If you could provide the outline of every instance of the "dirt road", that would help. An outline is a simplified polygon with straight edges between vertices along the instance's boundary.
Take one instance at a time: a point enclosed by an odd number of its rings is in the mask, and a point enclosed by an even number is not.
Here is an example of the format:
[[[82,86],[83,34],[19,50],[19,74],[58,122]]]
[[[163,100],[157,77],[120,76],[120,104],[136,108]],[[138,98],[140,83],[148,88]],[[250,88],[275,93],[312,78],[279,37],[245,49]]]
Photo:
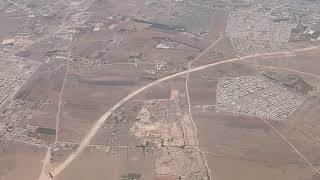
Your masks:
[[[48,175],[51,163],[50,164],[51,158],[51,156],[52,148],[48,148],[43,164],[42,170],[40,175],[39,180],[46,180],[50,179]]]
[[[114,111],[117,109],[127,101],[140,93],[145,90],[164,81],[166,81],[185,74],[193,72],[198,71],[211,67],[227,63],[233,62],[242,61],[255,57],[259,57],[271,55],[276,55],[289,53],[294,52],[298,52],[316,49],[320,49],[319,45],[315,47],[310,47],[297,50],[286,51],[269,53],[258,54],[240,57],[214,63],[212,63],[198,67],[171,75],[155,81],[142,87],[139,89],[131,93],[121,100],[110,109],[102,115],[94,125],[86,136],[81,142],[78,148],[66,158],[66,160],[62,163],[55,169],[50,173],[55,177],[62,172],[65,168],[69,166],[72,161],[79,156],[84,149],[90,144],[90,142],[97,132],[100,127],[104,124],[107,119],[112,113]]]

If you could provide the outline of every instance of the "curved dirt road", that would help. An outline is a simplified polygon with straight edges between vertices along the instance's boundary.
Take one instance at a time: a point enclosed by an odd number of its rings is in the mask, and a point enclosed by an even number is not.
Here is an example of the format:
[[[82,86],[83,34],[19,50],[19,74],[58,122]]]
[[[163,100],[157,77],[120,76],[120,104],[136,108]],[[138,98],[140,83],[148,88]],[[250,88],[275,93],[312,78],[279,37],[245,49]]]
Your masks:
[[[98,130],[112,113],[127,101],[138,94],[147,89],[164,81],[189,73],[202,70],[211,67],[226,63],[240,61],[242,61],[250,58],[266,56],[270,55],[274,55],[285,54],[293,52],[298,52],[310,50],[319,49],[320,47],[318,46],[314,46],[296,50],[268,53],[258,54],[240,57],[222,61],[220,62],[212,63],[181,72],[162,78],[152,82],[131,93],[121,100],[110,109],[101,116],[98,120],[93,126],[89,132],[81,142],[78,148],[66,158],[66,160],[62,163],[55,169],[50,173],[55,177],[63,171],[66,167],[70,165],[73,160],[78,157],[81,153],[90,143],[90,142]]]

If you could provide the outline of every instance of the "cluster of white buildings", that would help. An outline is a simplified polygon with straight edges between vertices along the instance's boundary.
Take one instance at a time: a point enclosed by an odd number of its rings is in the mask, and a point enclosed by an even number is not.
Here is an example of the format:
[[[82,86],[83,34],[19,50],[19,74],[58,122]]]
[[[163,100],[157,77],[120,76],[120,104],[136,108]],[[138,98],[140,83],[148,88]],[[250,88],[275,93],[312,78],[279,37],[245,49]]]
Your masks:
[[[304,100],[304,96],[294,92],[292,92],[281,85],[268,79],[262,75],[257,76],[243,76],[230,78],[226,77],[220,79],[217,92],[217,109],[219,110],[233,112],[242,114],[246,114],[274,119],[285,119],[302,104]]]

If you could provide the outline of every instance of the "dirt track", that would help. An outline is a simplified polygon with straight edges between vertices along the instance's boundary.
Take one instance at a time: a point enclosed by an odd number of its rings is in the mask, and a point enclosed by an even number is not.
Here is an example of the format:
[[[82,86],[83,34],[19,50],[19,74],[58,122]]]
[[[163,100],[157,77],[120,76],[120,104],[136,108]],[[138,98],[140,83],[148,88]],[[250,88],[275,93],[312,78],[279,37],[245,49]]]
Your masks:
[[[65,168],[69,166],[72,161],[79,156],[84,149],[90,144],[90,142],[97,132],[102,125],[104,124],[107,119],[112,113],[114,111],[122,105],[127,101],[140,93],[145,90],[164,81],[183,75],[193,72],[202,70],[211,67],[226,63],[239,61],[243,61],[254,57],[259,57],[271,55],[279,55],[283,54],[284,55],[288,53],[305,51],[309,50],[320,49],[319,45],[314,47],[310,47],[297,50],[286,51],[270,53],[258,54],[235,58],[219,62],[209,64],[198,67],[188,70],[171,75],[155,81],[142,87],[139,89],[131,93],[124,98],[116,104],[113,107],[103,114],[93,126],[89,132],[81,142],[79,146],[72,154],[68,156],[64,162],[60,164],[53,172],[52,170],[51,174],[55,177],[62,172]],[[210,44],[209,48],[212,46]],[[49,176],[48,179],[50,179]]]

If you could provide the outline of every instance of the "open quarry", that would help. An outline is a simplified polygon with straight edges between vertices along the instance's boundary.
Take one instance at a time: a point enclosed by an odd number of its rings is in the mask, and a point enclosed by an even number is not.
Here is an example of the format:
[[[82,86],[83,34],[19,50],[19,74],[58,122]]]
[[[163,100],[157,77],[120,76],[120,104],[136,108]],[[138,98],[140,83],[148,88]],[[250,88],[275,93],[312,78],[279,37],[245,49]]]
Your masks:
[[[0,180],[183,180],[318,180],[320,176],[320,70],[320,2],[316,0],[137,0],[1,0],[0,8]]]

